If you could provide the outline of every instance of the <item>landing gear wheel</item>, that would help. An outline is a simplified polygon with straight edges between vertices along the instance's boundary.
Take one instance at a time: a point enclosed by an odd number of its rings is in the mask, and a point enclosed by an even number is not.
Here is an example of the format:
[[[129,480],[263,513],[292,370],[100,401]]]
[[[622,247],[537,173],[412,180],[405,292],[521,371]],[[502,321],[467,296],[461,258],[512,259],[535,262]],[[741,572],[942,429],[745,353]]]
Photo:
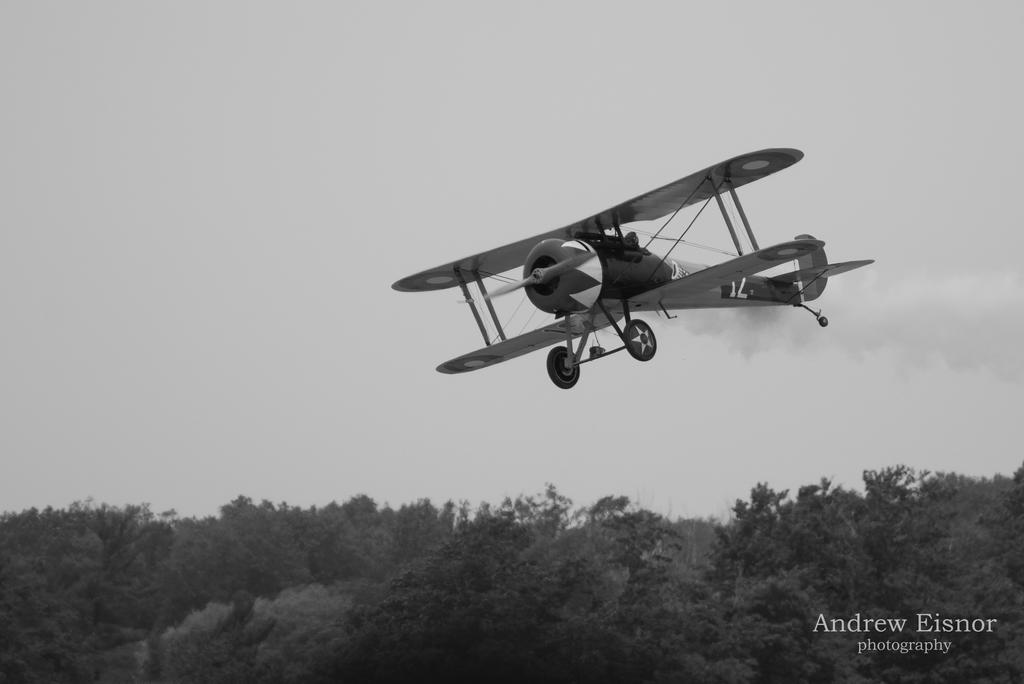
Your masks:
[[[580,367],[576,364],[570,369],[566,369],[565,364],[565,360],[568,355],[567,347],[555,347],[549,351],[547,358],[547,369],[549,376],[556,386],[563,389],[570,389],[578,382],[580,375]]]
[[[827,327],[828,323],[829,323],[827,318],[823,316],[818,317],[818,322],[821,327]]]
[[[654,356],[657,349],[656,339],[650,326],[641,320],[634,319],[629,322],[624,331],[625,343],[626,348],[630,355],[639,361],[650,361]]]

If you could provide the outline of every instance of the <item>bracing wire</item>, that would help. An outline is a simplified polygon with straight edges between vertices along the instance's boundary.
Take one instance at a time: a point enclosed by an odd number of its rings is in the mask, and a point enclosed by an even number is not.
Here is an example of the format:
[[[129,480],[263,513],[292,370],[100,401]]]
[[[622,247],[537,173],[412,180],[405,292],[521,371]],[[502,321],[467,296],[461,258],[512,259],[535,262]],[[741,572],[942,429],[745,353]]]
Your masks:
[[[520,330],[519,334],[522,334],[526,329],[539,309],[534,308],[524,324]]]
[[[740,256],[735,252],[685,240],[679,240],[680,243],[689,246],[729,256]],[[654,239],[676,242],[678,238],[666,237],[658,237]],[[653,234],[644,231],[635,231],[649,236]]]
[[[650,281],[650,280],[675,248],[683,239],[693,226],[701,214],[710,202],[711,198],[709,197],[704,203],[693,218],[690,223],[675,242],[675,243],[661,259],[656,267],[652,271],[647,280]]]
[[[517,280],[513,278],[499,274],[492,273],[481,270],[477,272],[483,277],[491,277],[506,283],[510,283],[517,282]]]
[[[675,217],[690,201],[703,186],[705,181],[709,179],[703,179],[694,189],[690,194],[677,208],[659,229],[648,241],[644,246],[645,250],[651,243]]]
[[[683,207],[687,206],[690,201],[693,197],[703,186],[711,178],[706,178],[699,184],[671,215],[653,236],[652,235],[644,246],[644,250],[652,243],[675,217]],[[687,233],[691,229],[714,195],[712,193],[698,211],[687,227],[662,259],[647,280],[651,278],[668,256],[682,240]],[[621,279],[623,275],[631,270],[634,265],[633,263],[617,276],[613,284],[617,283]]]
[[[503,275],[481,270],[476,272],[483,278],[493,278],[502,282],[509,283],[514,283],[519,281]],[[525,293],[519,303],[508,318],[504,324],[505,329],[509,327],[522,305],[526,300]],[[501,335],[496,331],[495,337],[491,338],[489,344],[494,344],[500,339]]]
[[[510,326],[515,317],[521,308],[523,304],[527,299],[527,295],[524,293],[521,298],[518,304],[509,317],[505,325]]]

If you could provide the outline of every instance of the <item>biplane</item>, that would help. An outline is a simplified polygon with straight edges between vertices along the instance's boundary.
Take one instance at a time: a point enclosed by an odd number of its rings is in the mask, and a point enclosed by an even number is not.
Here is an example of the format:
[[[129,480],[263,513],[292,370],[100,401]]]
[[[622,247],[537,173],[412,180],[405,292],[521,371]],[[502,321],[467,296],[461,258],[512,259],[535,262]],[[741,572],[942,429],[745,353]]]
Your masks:
[[[830,277],[873,263],[873,259],[829,264],[822,241],[804,233],[782,243],[760,248],[737,194],[737,189],[796,164],[804,155],[796,149],[767,149],[732,158],[569,225],[434,267],[397,280],[391,287],[402,292],[431,291],[459,287],[484,339],[485,347],[442,363],[436,370],[451,374],[482,369],[558,343],[547,356],[547,373],[556,386],[567,389],[578,383],[581,365],[623,350],[638,361],[651,361],[658,348],[652,328],[636,315],[651,312],[671,318],[671,310],[730,307],[795,306],[809,311],[823,328],[828,325],[827,318],[807,304],[821,296]],[[670,256],[711,201],[716,202],[736,250],[735,258],[711,266],[674,259]],[[553,322],[531,331],[507,337],[491,299],[522,288],[535,307],[556,317]],[[648,249],[683,208],[703,203],[693,220],[663,256]],[[622,345],[608,350],[595,344],[583,358],[590,335],[610,326]],[[642,244],[628,224],[665,218],[669,219]],[[750,244],[745,251],[724,200],[731,200]],[[792,261],[795,270],[779,275],[760,275]],[[481,313],[485,306],[497,334],[492,340]],[[504,284],[489,293],[484,278],[504,279]],[[502,274],[522,266],[522,278],[512,280]],[[478,289],[480,307],[468,288],[471,283]]]

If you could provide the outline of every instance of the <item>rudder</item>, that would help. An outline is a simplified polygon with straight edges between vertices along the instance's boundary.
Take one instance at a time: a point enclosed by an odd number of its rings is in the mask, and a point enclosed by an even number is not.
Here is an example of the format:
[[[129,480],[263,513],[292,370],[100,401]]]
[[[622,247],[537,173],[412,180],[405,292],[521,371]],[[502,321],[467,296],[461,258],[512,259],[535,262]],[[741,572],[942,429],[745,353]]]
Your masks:
[[[803,290],[801,300],[810,301],[817,299],[824,292],[827,282],[827,277],[819,277],[810,282],[797,282],[797,287]],[[824,247],[817,250],[798,259],[798,271],[821,268],[828,265],[828,259]],[[816,239],[809,234],[798,235],[795,239]]]

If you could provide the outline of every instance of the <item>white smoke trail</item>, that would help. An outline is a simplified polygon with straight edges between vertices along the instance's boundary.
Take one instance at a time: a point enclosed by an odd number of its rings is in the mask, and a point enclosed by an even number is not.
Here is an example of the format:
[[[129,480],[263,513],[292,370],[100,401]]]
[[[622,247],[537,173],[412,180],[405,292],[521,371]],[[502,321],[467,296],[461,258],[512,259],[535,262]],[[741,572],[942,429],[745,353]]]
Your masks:
[[[839,349],[858,358],[869,352],[883,351],[893,354],[902,365],[917,368],[938,362],[963,371],[986,370],[1003,379],[1016,382],[1024,379],[1024,284],[1018,273],[1006,272],[982,276],[967,274],[943,276],[913,275],[890,281],[874,274],[837,277],[812,307],[822,306],[832,325],[820,331],[809,314],[785,306],[760,309],[681,312],[679,319],[692,333],[721,335],[723,344],[748,357],[765,350],[787,347],[824,346]]]

